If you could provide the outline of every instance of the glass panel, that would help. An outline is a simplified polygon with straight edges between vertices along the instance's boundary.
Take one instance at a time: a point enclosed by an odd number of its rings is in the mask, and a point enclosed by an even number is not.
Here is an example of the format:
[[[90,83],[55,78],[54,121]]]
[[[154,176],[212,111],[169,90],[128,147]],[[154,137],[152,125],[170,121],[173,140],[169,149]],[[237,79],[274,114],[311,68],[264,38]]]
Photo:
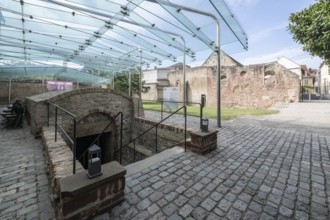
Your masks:
[[[245,50],[246,49],[247,51],[248,47],[248,39],[246,34],[244,30],[224,0],[210,0],[210,1],[216,10],[225,22],[226,24],[232,32],[241,43]]]
[[[168,1],[166,0],[154,0],[159,4],[167,11],[173,16],[183,25],[188,29],[202,41],[209,47],[214,50],[216,49],[215,46],[214,41],[210,40],[204,33],[200,31],[198,27],[193,24],[190,20],[181,13],[180,12],[178,13],[176,8],[172,7]],[[133,1],[135,0],[131,0]]]

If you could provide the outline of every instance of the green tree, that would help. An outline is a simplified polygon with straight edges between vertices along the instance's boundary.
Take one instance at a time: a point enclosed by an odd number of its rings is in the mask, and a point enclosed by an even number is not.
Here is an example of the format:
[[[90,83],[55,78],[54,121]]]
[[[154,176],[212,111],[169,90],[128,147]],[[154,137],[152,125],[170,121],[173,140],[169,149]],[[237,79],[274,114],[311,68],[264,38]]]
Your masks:
[[[128,93],[129,85],[129,73],[127,72],[123,72],[123,73],[115,77],[114,89],[117,90],[127,93]],[[136,71],[131,72],[131,88],[132,94],[139,94],[139,84],[140,76],[139,72],[135,70]],[[142,84],[144,83],[143,81]]]
[[[314,56],[318,56],[325,60],[328,64],[330,61],[330,0],[319,0],[309,7],[301,11],[296,13],[292,13],[289,18],[290,24],[289,22],[288,28],[292,35],[294,40],[299,43],[303,45],[303,50],[310,52]]]

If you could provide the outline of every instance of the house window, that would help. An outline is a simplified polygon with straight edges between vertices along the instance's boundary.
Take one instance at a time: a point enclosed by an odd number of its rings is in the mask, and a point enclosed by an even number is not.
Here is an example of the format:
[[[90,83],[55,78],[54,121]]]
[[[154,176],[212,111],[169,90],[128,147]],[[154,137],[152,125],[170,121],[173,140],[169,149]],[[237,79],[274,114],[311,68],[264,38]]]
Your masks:
[[[308,84],[308,79],[305,79],[304,81],[304,85],[307,86]]]

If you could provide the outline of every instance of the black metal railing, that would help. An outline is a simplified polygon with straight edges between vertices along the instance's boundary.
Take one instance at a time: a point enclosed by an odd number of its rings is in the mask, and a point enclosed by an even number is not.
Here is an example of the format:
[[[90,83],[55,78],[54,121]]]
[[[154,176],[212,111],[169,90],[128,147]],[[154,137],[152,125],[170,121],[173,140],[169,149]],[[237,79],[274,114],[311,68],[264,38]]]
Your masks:
[[[67,110],[53,103],[48,101],[47,110],[48,117],[47,120],[48,128],[50,125],[50,106],[53,106],[55,109],[54,123],[55,131],[55,142],[57,141],[57,137],[58,129],[61,131],[70,143],[71,145],[71,149],[73,153],[73,174],[75,174],[76,170],[76,130],[77,126],[76,115],[75,115]],[[73,137],[70,137],[70,136],[65,130],[58,122],[58,110],[62,111],[63,112],[71,117],[73,122]]]
[[[120,153],[120,162],[122,165],[122,152],[124,148],[129,147],[130,144],[133,143],[133,162],[136,162],[136,141],[144,135],[145,135],[154,128],[156,129],[155,135],[156,139],[155,153],[157,154],[158,152],[158,126],[163,122],[169,118],[183,109],[184,115],[184,148],[186,152],[187,145],[186,141],[187,137],[187,132],[186,134],[187,126],[187,108],[185,105],[181,107],[174,112],[169,115],[165,118],[160,121],[148,129],[141,133],[136,137],[128,143],[123,146],[119,149]],[[118,153],[118,149],[117,151],[114,153]]]
[[[85,161],[86,155],[88,151],[88,148],[94,145],[100,138],[114,121],[120,116],[120,133],[119,148],[123,147],[122,146],[122,139],[123,121],[123,114],[122,112],[118,112],[116,116],[112,118],[102,131],[92,142],[87,148],[78,158],[79,162],[82,158],[83,160],[83,166],[85,165]],[[120,156],[122,156],[121,154]],[[121,158],[120,159],[121,161]]]
[[[138,107],[139,105],[138,112],[138,116],[140,116],[140,107],[141,103],[143,106],[143,102],[149,102],[156,103],[160,103],[160,113],[161,118],[159,119],[163,120],[164,114],[162,113],[172,113],[167,111],[164,108],[164,103],[172,103],[185,104],[184,102],[177,101],[173,101],[157,100],[140,100],[139,98],[138,103]],[[186,101],[186,105],[199,105],[200,109],[200,130],[202,127],[203,109],[205,105],[205,102],[204,104],[202,100],[201,103],[193,102],[187,102]],[[144,109],[147,110],[149,109]],[[189,115],[188,113],[187,115]]]

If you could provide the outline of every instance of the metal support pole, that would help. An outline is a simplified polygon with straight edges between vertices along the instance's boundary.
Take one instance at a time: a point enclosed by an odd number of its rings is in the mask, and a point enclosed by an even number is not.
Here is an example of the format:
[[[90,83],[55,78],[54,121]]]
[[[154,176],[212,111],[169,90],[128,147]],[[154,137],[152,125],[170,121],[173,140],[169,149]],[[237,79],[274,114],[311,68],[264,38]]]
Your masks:
[[[217,54],[217,125],[220,129],[221,125],[221,64],[220,57],[221,53],[220,46],[220,24],[218,21],[217,30],[217,45],[218,49]]]
[[[132,80],[131,77],[131,73],[129,70],[128,75],[129,73],[128,78],[129,83],[128,81],[129,84],[128,93],[129,96],[132,96],[131,87]]]
[[[73,154],[73,174],[77,173],[76,172],[76,123],[77,125],[76,120],[76,118],[74,118],[74,124],[73,139],[73,150],[72,148]]]
[[[203,111],[203,107],[204,106],[200,105],[200,129],[202,129],[202,125]]]
[[[8,94],[8,101],[9,103],[8,104],[12,103],[11,102],[11,77],[9,80]]]
[[[142,99],[142,49],[140,49],[140,69],[139,84],[139,99],[143,100]]]
[[[183,90],[183,100],[185,106],[187,101],[186,99],[187,95],[186,86],[186,43],[184,38],[180,36],[180,37],[183,42],[184,47],[183,50],[183,56],[184,54],[183,59],[183,83],[184,83],[183,88],[184,92]]]
[[[188,107],[184,106],[184,114],[185,122],[183,123],[185,123],[184,127],[185,125],[184,134],[184,146],[186,152],[186,146],[187,148],[186,144],[187,134],[187,108]]]
[[[163,120],[163,100],[161,100],[161,120]]]
[[[134,141],[134,163],[136,160],[136,151],[135,138]]]
[[[47,126],[49,127],[50,113],[50,105],[51,104],[47,103]]]
[[[57,142],[57,107],[55,107],[55,142]]]
[[[158,152],[158,127],[156,124],[156,155]]]
[[[120,164],[122,164],[122,139],[123,125],[123,113],[121,113],[120,129]]]

